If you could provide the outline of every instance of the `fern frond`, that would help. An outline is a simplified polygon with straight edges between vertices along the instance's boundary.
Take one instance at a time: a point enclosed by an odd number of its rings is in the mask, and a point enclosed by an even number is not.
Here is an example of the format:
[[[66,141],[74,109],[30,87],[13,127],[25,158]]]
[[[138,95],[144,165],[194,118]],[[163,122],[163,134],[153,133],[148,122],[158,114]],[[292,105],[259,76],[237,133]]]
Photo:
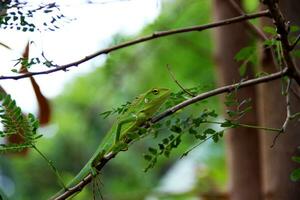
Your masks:
[[[28,144],[22,143],[24,144],[11,144],[7,145],[3,144],[0,145],[0,153],[11,153],[23,151],[23,150],[28,148],[32,148],[32,144]]]
[[[0,137],[4,138],[13,135],[18,135],[24,138],[24,142],[20,144],[0,144],[0,153],[16,152],[21,151],[27,148],[32,148],[37,139],[42,136],[37,134],[37,128],[39,127],[39,123],[37,119],[31,114],[26,115],[28,116],[23,115],[21,108],[17,106],[15,100],[12,99],[10,95],[0,95],[0,101],[2,101],[0,107],[0,115],[1,123],[3,126],[3,131],[0,132]]]

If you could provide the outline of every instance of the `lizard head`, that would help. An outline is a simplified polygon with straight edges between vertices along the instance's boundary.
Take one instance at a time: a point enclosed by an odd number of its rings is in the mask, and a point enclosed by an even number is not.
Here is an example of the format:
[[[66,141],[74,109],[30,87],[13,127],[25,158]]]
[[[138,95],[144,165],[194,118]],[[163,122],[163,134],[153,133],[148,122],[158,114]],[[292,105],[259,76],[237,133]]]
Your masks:
[[[142,95],[142,104],[144,105],[142,111],[148,113],[146,114],[151,115],[155,113],[159,108],[169,97],[171,92],[169,89],[165,88],[153,88]]]

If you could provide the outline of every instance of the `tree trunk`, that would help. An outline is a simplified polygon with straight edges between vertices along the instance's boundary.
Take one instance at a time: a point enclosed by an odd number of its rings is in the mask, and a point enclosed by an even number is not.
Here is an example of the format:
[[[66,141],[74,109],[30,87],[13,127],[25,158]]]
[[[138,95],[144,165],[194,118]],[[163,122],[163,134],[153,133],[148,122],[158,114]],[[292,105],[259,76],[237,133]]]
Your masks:
[[[292,182],[289,177],[292,170],[300,166],[291,160],[291,157],[296,155],[297,146],[300,146],[300,123],[294,120],[289,122],[286,132],[280,135],[276,141],[275,146],[271,148],[275,135],[264,131],[262,131],[261,137],[263,186],[264,192],[264,200],[300,200],[300,184]],[[280,80],[269,83],[266,83],[260,86],[260,116],[262,125],[264,126],[280,128],[284,122],[286,117],[286,103],[285,98],[281,93],[281,86],[282,82]],[[293,25],[300,25],[300,9],[299,0],[286,0],[281,2],[285,12],[284,13]],[[270,52],[264,51],[261,57],[262,69],[267,72],[271,73],[272,72],[278,71],[273,64]],[[292,114],[300,111],[299,98],[296,97],[293,92],[290,92]],[[265,18],[261,21],[263,25],[271,25],[271,21]],[[293,82],[293,87],[299,87]],[[298,60],[298,67],[300,63]]]
[[[258,131],[254,129],[237,128],[229,131],[225,134],[226,148],[228,157],[229,175],[229,187],[230,199],[235,200],[262,200],[261,189],[260,171],[259,142]],[[234,57],[238,51],[249,44],[249,37],[243,24],[234,24],[215,29],[215,38],[216,47],[215,56],[219,81],[219,85],[231,84],[231,83],[240,81],[239,68],[240,64],[234,60]],[[255,96],[255,87],[249,87],[238,91],[238,98],[240,99],[251,98],[253,110],[240,120],[241,123],[252,124],[257,124]],[[234,10],[228,0],[214,0],[214,17],[216,21],[236,16],[238,15]],[[246,76],[251,78],[252,70],[248,70]]]

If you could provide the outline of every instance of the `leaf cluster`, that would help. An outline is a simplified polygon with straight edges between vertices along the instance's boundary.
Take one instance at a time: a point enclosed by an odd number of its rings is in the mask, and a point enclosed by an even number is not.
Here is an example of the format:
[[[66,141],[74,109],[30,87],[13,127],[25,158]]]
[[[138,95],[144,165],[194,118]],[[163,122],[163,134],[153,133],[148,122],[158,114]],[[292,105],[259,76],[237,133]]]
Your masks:
[[[10,137],[14,135],[17,135],[25,140],[21,143],[0,144],[0,153],[4,153],[21,151],[27,148],[33,147],[37,139],[42,136],[37,134],[37,130],[39,126],[39,122],[31,113],[26,116],[22,114],[21,108],[17,106],[15,100],[12,99],[10,95],[0,95],[1,104],[0,109],[0,116],[1,122],[3,126],[3,130],[0,133],[0,137],[5,138]]]
[[[148,147],[148,153],[144,155],[144,159],[149,163],[145,169],[146,172],[151,168],[153,168],[157,162],[158,158],[161,156],[169,157],[172,151],[178,147],[181,144],[183,135],[185,134],[193,137],[197,140],[201,142],[211,139],[215,142],[218,142],[223,135],[223,131],[218,131],[206,126],[201,126],[201,124],[205,124],[210,123],[210,119],[219,117],[218,115],[214,110],[210,110],[204,109],[198,116],[194,117],[192,115],[183,119],[178,118],[174,118],[166,121],[163,126],[172,133],[169,136],[165,137],[158,143],[157,147]],[[187,155],[189,151],[183,155],[183,156]]]
[[[241,62],[242,62],[239,69],[240,76],[245,76],[247,69],[249,63],[253,65],[255,65],[257,61],[256,47],[255,45],[251,45],[243,48],[235,55],[235,60]]]
[[[127,102],[116,108],[114,108],[111,110],[110,110],[100,113],[101,117],[102,115],[104,119],[110,116],[111,115],[115,114],[120,115],[126,112],[131,104],[131,102],[127,101],[129,102]]]
[[[49,60],[45,57],[43,53],[41,54],[42,58],[36,57],[30,58],[30,59],[22,57],[19,58],[15,60],[17,62],[14,65],[15,68],[18,64],[21,64],[21,66],[27,68],[27,69],[33,66],[34,65],[39,64],[43,64],[45,66],[50,68],[51,67],[58,66],[52,62],[54,61]],[[20,72],[16,69],[12,69],[11,71],[17,73],[19,73]]]
[[[227,108],[226,112],[231,119],[236,121],[243,117],[246,114],[252,110],[252,106],[251,105],[252,99],[250,98],[239,100],[237,96],[237,89],[239,88],[235,88],[235,90],[231,92],[226,94],[224,103],[227,107]]]
[[[295,181],[299,181],[300,179],[300,168],[296,168],[298,169],[295,169],[291,172],[290,177],[291,180],[297,182]],[[300,156],[293,156],[292,159],[293,161],[299,164],[300,164]],[[298,150],[300,150],[300,147],[298,147]]]
[[[188,99],[192,97],[191,96],[190,94],[196,95],[197,94],[201,91],[202,91],[204,87],[202,86],[195,86],[197,87],[187,88],[185,89],[186,91],[181,90],[181,91],[175,93],[171,93],[171,94],[168,101],[165,103],[166,107],[171,107],[178,104],[183,101]]]
[[[55,2],[47,4],[41,4],[37,7],[29,9],[25,7],[32,7],[32,5],[28,5],[28,2],[23,2],[16,0],[11,1],[0,1],[0,28],[7,29],[14,29],[25,32],[32,32],[37,30],[40,31],[40,29],[34,23],[30,22],[30,18],[34,18],[35,17],[42,12],[43,14],[47,14],[51,13],[51,20],[43,23],[43,27],[47,30],[53,31],[60,28],[56,24],[59,20],[67,18],[61,13],[55,15],[54,10],[59,10],[59,6]]]

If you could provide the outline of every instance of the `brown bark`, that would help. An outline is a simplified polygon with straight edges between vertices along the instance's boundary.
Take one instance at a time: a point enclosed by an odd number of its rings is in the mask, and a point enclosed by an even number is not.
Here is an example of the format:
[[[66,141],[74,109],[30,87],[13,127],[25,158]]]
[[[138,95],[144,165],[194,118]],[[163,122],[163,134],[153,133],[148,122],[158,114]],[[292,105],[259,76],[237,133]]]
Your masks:
[[[237,128],[229,131],[229,133],[225,134],[226,139],[230,182],[229,187],[230,199],[235,200],[262,200],[261,189],[259,155],[259,144],[258,131],[253,129]],[[228,84],[239,81],[241,78],[238,69],[241,63],[234,62],[234,57],[240,49],[248,45],[249,39],[243,24],[237,24],[218,28],[215,31],[216,52],[215,52],[218,76],[220,81],[220,85]],[[249,113],[245,117],[241,119],[241,123],[252,124],[257,124],[256,115],[255,90],[252,86],[238,91],[238,98],[240,99],[251,98],[253,110]],[[214,0],[214,12],[215,20],[219,20],[232,17],[237,15],[229,2],[224,0]],[[251,77],[251,70],[248,70],[247,77]]]
[[[264,200],[300,200],[300,184],[292,182],[289,178],[291,171],[300,166],[291,160],[292,156],[296,155],[296,149],[300,144],[300,136],[299,132],[300,128],[300,123],[295,120],[289,122],[286,132],[280,135],[276,141],[275,146],[271,148],[275,134],[272,134],[262,131],[261,137],[262,161],[262,171],[264,195]],[[285,97],[281,95],[281,86],[282,82],[280,80],[270,83],[266,83],[260,86],[260,111],[261,123],[265,126],[280,128],[284,122],[286,117],[286,104]],[[300,8],[298,0],[286,0],[281,2],[285,12],[284,13],[287,17],[294,24],[300,25]],[[264,51],[261,60],[263,70],[267,72],[273,72],[278,70],[273,64],[270,52]],[[291,99],[291,107],[292,113],[299,112],[300,110],[300,105],[299,100],[292,92],[290,93]],[[265,25],[273,23],[269,20],[263,19],[261,24]],[[293,83],[293,87],[295,87],[296,83]],[[298,60],[297,64],[300,64]]]

